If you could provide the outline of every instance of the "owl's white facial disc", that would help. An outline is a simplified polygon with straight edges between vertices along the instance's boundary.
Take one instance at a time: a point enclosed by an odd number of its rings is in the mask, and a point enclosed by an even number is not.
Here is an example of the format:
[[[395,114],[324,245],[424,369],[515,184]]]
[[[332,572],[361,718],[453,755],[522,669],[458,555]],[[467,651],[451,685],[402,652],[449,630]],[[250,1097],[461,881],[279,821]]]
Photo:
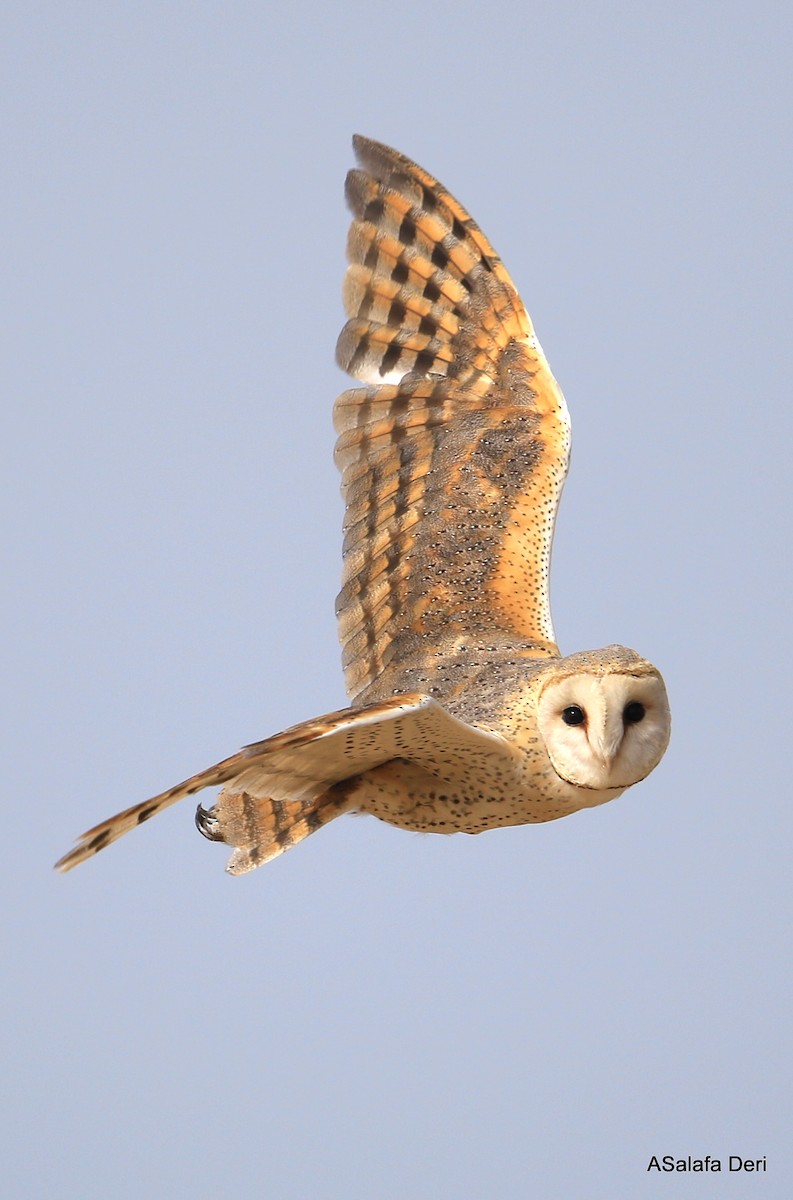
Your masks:
[[[663,682],[658,674],[635,676],[617,673],[598,676],[581,672],[549,683],[541,693],[538,706],[538,724],[554,769],[563,780],[578,786],[596,789],[626,788],[646,777],[659,762],[669,741],[670,729],[669,706]]]

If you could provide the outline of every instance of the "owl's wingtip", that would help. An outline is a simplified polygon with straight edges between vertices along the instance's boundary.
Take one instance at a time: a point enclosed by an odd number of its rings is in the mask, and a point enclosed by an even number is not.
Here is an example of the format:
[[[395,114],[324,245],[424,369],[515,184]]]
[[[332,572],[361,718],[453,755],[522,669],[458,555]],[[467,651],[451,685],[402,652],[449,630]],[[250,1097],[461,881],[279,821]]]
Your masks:
[[[382,144],[373,139],[359,133],[354,133],[352,137],[352,146],[357,160],[362,163],[366,161],[367,155],[386,149]]]
[[[408,165],[412,165],[410,160],[388,144],[361,134],[357,133],[352,136],[352,144],[356,158],[363,167],[369,169],[402,163]]]
[[[88,856],[83,851],[85,846],[81,843],[65,854],[51,868],[60,874],[64,874],[70,871]]]

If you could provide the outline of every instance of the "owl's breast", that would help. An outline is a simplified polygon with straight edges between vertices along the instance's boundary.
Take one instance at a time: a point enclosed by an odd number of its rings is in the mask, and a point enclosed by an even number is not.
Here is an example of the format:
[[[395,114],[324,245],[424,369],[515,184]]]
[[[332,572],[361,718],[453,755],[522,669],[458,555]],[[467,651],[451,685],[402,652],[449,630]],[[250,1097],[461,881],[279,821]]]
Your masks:
[[[564,781],[554,772],[544,748],[541,744],[512,748],[507,752],[469,756],[463,764],[456,757],[445,763],[441,752],[437,766],[430,770],[406,760],[394,760],[361,775],[356,782],[355,801],[359,810],[405,830],[444,833],[463,832],[473,834],[500,827],[547,822],[566,816],[583,808],[596,806],[616,797],[624,789],[613,789],[603,792],[577,787]]]

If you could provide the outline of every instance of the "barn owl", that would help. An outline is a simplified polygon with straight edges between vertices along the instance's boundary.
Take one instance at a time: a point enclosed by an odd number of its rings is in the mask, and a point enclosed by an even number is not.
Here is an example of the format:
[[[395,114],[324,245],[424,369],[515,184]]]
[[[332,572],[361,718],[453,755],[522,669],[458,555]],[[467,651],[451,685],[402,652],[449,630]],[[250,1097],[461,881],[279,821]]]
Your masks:
[[[366,386],[343,392],[334,409],[345,512],[342,589],[336,605],[350,707],[290,728],[95,826],[55,865],[65,872],[182,798],[221,784],[222,790],[211,808],[198,807],[196,822],[203,835],[233,849],[227,870],[239,875],[267,862],[344,812],[361,811],[405,830],[474,834],[499,827],[549,821],[611,800],[648,775],[662,758],[670,733],[669,704],[660,671],[632,650],[616,645],[562,657],[556,645],[549,604],[549,562],[556,511],[569,460],[569,422],[566,405],[510,276],[478,225],[434,177],[398,152],[361,136],[353,140],[359,166],[346,176],[346,197],[352,213],[343,295],[348,318],[336,345],[339,365]]]

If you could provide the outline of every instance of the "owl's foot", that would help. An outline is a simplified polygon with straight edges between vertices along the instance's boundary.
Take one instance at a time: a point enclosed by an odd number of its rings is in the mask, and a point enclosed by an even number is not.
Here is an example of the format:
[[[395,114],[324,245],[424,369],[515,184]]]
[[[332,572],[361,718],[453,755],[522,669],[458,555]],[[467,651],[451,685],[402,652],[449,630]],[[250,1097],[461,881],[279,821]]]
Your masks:
[[[195,820],[196,826],[201,834],[210,841],[223,841],[224,839],[220,829],[220,823],[216,814],[215,808],[205,809],[200,803],[196,809]]]

